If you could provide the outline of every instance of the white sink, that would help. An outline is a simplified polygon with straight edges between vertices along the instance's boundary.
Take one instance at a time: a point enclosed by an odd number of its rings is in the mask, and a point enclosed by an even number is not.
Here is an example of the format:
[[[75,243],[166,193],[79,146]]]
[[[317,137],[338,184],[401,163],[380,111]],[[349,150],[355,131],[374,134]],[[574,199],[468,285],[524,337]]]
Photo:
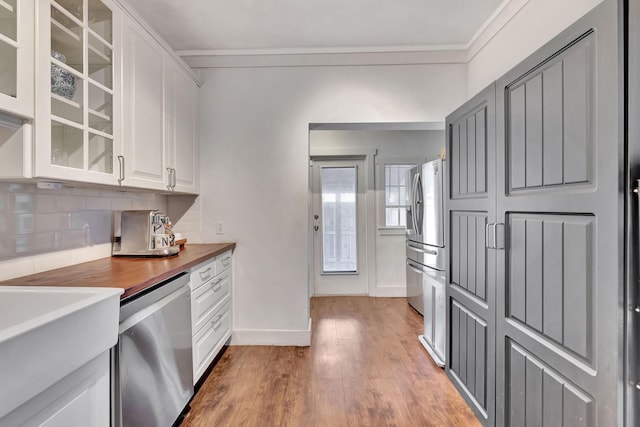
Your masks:
[[[0,418],[19,406],[116,344],[118,335],[119,314],[121,289],[109,288],[82,288],[1,286],[0,294]]]

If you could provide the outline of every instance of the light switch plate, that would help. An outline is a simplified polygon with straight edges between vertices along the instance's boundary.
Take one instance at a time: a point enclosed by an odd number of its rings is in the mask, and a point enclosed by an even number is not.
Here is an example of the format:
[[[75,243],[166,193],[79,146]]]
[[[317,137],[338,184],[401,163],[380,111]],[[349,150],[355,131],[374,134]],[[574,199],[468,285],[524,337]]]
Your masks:
[[[222,221],[218,221],[217,223],[216,221],[216,234],[224,234],[224,224]]]

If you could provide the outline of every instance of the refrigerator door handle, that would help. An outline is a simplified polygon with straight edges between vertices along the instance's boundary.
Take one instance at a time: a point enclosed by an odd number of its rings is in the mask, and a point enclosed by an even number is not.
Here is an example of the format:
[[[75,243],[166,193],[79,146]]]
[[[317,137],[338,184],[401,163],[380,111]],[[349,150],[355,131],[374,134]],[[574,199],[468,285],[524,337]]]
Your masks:
[[[411,214],[412,221],[412,225],[415,233],[418,233],[417,223],[416,219],[417,211],[417,184],[418,174],[416,173],[413,178],[412,189],[411,205],[412,215]]]
[[[419,246],[414,245],[410,243],[408,243],[408,246],[412,248],[419,252],[431,255],[436,255],[439,253],[435,250],[429,249],[425,249]]]
[[[414,271],[420,274],[424,274],[424,271],[421,269],[417,268],[414,264],[409,261],[407,261],[407,266]]]

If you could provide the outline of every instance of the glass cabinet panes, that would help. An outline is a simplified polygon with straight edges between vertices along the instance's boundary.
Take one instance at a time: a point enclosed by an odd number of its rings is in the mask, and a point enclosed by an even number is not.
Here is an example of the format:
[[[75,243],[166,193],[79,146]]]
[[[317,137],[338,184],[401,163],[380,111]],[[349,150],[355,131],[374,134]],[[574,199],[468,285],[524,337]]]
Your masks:
[[[17,96],[17,49],[14,47],[0,40],[0,93],[10,96],[14,98]]]
[[[84,156],[83,152],[84,140],[84,134],[83,130],[75,127],[54,121],[52,121],[51,130],[52,149],[51,158],[51,162],[55,165],[69,167],[79,169],[83,169],[84,165]]]
[[[109,44],[112,44],[112,38],[113,20],[112,11],[108,8],[99,0],[88,0],[88,15],[89,28],[98,36]]]
[[[50,0],[51,4],[51,158],[54,165],[102,173],[113,174],[114,147],[113,140],[113,90],[114,86],[113,47],[113,13],[101,0]]]
[[[89,127],[107,134],[112,135],[113,133],[113,124],[112,120],[113,114],[113,101],[112,93],[94,84],[90,83],[89,86]]]
[[[113,173],[113,140],[102,136],[89,133],[89,170],[107,173]]]
[[[0,34],[9,39],[13,41],[17,41],[17,4],[16,0],[0,0]]]
[[[83,12],[84,8],[83,6],[84,0],[56,0],[55,2],[71,15],[78,19],[79,21],[83,22]]]
[[[17,28],[18,19],[17,12],[17,0],[0,0],[0,93],[15,98],[17,95],[17,55],[18,57]]]

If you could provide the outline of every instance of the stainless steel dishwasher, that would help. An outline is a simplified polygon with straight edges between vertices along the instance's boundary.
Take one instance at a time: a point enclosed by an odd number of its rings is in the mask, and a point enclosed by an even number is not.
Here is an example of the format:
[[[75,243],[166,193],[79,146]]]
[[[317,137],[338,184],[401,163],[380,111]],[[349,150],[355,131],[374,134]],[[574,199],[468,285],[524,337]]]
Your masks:
[[[193,396],[192,342],[189,291],[189,274],[183,273],[153,287],[140,296],[124,302],[121,306],[120,319],[119,342],[112,352],[112,425],[116,427],[143,426],[172,426]]]

